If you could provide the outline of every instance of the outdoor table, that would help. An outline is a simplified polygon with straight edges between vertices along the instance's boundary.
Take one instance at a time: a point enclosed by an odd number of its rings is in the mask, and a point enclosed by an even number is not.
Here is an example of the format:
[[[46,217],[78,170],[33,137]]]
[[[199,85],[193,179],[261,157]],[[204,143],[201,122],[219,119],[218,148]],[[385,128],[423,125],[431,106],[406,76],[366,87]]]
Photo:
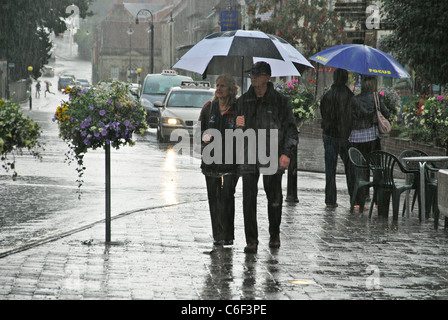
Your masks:
[[[419,208],[420,212],[420,216],[423,222],[425,221],[425,167],[427,162],[437,162],[448,161],[448,156],[418,156],[414,157],[406,157],[402,159],[405,161],[410,161],[419,162],[420,178],[420,189],[421,201],[421,205]],[[409,201],[407,201],[408,205]]]

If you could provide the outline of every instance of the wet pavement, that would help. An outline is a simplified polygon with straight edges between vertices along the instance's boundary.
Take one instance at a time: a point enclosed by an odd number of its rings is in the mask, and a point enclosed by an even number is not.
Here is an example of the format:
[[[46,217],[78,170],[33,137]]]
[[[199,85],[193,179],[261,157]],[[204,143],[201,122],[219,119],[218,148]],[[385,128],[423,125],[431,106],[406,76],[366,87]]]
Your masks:
[[[27,206],[30,216],[39,211],[41,205],[52,211],[51,216],[39,220],[39,216],[33,216],[25,223],[2,227],[2,238],[10,236],[16,243],[2,240],[0,266],[0,299],[145,299],[168,300],[239,300],[404,299],[448,299],[448,273],[447,269],[448,233],[443,230],[434,231],[432,218],[422,225],[414,214],[411,218],[401,217],[396,225],[390,219],[380,219],[374,213],[370,220],[367,212],[350,214],[348,196],[342,175],[338,176],[339,207],[332,210],[324,209],[324,178],[323,173],[299,172],[299,203],[284,203],[280,249],[268,249],[268,227],[264,192],[260,187],[259,210],[260,246],[257,254],[245,254],[243,250],[245,245],[242,214],[241,182],[237,188],[236,236],[235,245],[218,249],[212,246],[211,231],[205,185],[197,165],[183,159],[175,177],[169,178],[163,183],[173,182],[172,194],[163,199],[164,187],[156,182],[164,175],[156,174],[157,168],[146,174],[147,185],[134,186],[126,185],[120,177],[113,178],[121,183],[114,190],[114,217],[112,223],[112,243],[105,243],[105,226],[102,216],[103,190],[97,186],[87,186],[80,204],[69,182],[50,177],[46,180],[40,177],[39,185],[25,179],[14,182],[2,180],[1,184],[13,197],[32,192],[46,204],[33,203]],[[141,148],[137,146],[115,156],[118,167],[123,155],[144,150],[145,144]],[[301,146],[316,145],[316,138],[309,137],[309,145],[302,136]],[[22,198],[14,198],[14,203],[26,202],[26,195]],[[29,238],[19,241],[21,231]],[[2,209],[11,197],[3,198]],[[20,206],[10,205],[13,210],[21,210]],[[58,199],[73,199],[61,204]],[[155,133],[148,132],[148,140]],[[186,184],[181,187],[178,180]]]
[[[295,300],[448,299],[448,234],[444,229],[434,230],[432,218],[421,224],[415,213],[409,218],[399,216],[398,222],[378,217],[375,210],[371,219],[366,212],[349,213],[349,199],[343,174],[337,176],[339,208],[329,210],[324,207],[323,145],[318,137],[301,134],[299,148],[298,203],[284,203],[281,230],[281,248],[270,250],[265,195],[260,182],[258,211],[260,243],[258,254],[244,254],[245,243],[242,210],[241,179],[238,184],[236,196],[235,245],[222,248],[213,247],[205,184],[197,159],[174,153],[168,144],[157,144],[155,129],[137,137],[137,145],[112,151],[112,243],[105,243],[104,152],[100,150],[88,153],[86,157],[87,168],[82,197],[78,201],[75,168],[64,162],[65,145],[58,137],[56,124],[51,122],[54,111],[63,96],[58,93],[47,98],[34,99],[35,106],[31,112],[23,105],[24,112],[42,125],[45,144],[42,163],[26,155],[17,158],[18,180],[13,182],[7,173],[0,171],[0,300],[93,299],[216,300]],[[284,196],[286,192],[286,175],[283,180]],[[63,67],[67,69],[72,65],[69,59]]]

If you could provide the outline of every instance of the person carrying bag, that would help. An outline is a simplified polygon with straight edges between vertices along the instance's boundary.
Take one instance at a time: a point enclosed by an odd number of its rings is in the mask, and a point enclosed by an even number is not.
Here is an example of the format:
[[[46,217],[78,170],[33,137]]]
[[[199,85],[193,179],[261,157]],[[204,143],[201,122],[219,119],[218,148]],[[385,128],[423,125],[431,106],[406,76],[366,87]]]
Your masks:
[[[389,121],[385,118],[381,112],[379,98],[377,91],[372,94],[374,95],[376,110],[377,110],[378,124],[378,128],[380,133],[383,134],[388,134],[391,130],[391,125]]]

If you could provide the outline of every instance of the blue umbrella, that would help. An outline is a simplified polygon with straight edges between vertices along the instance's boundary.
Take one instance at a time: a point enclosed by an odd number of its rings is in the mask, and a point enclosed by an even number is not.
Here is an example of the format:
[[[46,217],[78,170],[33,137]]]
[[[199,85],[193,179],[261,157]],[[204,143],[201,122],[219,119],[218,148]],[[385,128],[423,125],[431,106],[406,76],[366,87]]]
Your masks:
[[[350,44],[348,45],[340,45],[329,48],[318,53],[311,57],[310,59],[324,65],[338,68],[366,75],[380,76],[396,78],[410,78],[409,74],[392,56],[377,49],[365,45],[355,44]]]

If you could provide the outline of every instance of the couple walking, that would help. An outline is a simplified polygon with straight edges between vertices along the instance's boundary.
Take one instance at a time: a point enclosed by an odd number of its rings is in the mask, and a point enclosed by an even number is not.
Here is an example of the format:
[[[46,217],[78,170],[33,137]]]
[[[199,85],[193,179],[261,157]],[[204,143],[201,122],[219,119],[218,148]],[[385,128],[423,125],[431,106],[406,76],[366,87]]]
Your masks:
[[[295,121],[289,101],[286,97],[277,92],[270,81],[271,73],[270,65],[265,62],[256,62],[249,71],[252,84],[247,92],[237,99],[238,86],[231,75],[222,75],[217,78],[215,95],[214,99],[203,107],[199,120],[201,122],[202,144],[204,148],[212,142],[214,137],[207,129],[215,129],[221,133],[222,143],[222,151],[226,150],[225,145],[232,143],[234,159],[230,164],[225,162],[225,153],[222,152],[222,162],[206,164],[203,159],[201,167],[206,180],[213,235],[215,245],[232,245],[234,240],[235,190],[240,175],[243,182],[243,209],[246,244],[244,251],[248,253],[256,253],[258,245],[257,205],[258,183],[261,171],[263,175],[263,185],[268,199],[268,213],[270,240],[269,244],[270,248],[278,248],[280,244],[280,227],[282,211],[282,176],[289,163],[298,141],[298,134]],[[263,174],[263,168],[264,162],[259,160],[259,152],[256,152],[256,163],[250,162],[248,142],[234,145],[232,141],[225,141],[225,129],[231,129],[254,130],[258,141],[258,131],[265,130],[268,142],[266,146],[267,155],[275,152],[278,156],[278,170],[273,174]],[[237,164],[235,151],[244,147],[244,160],[243,164]],[[268,138],[272,135],[279,138],[273,142]]]
[[[349,157],[348,151],[351,146],[357,148],[367,160],[370,151],[381,150],[381,138],[378,127],[377,107],[375,101],[375,96],[378,96],[377,90],[377,78],[373,76],[363,75],[361,79],[361,93],[355,96],[346,85],[348,81],[348,71],[341,69],[336,69],[334,73],[334,83],[321,99],[320,107],[322,118],[322,134],[325,156],[325,169],[326,177],[325,198],[326,208],[337,208],[336,171],[337,163],[339,154],[344,164],[347,185],[350,197],[352,197],[355,175]],[[368,189],[363,188],[356,195],[355,204],[362,213],[368,194]],[[379,95],[379,108],[384,117],[388,118],[390,114],[384,104],[383,97]]]

